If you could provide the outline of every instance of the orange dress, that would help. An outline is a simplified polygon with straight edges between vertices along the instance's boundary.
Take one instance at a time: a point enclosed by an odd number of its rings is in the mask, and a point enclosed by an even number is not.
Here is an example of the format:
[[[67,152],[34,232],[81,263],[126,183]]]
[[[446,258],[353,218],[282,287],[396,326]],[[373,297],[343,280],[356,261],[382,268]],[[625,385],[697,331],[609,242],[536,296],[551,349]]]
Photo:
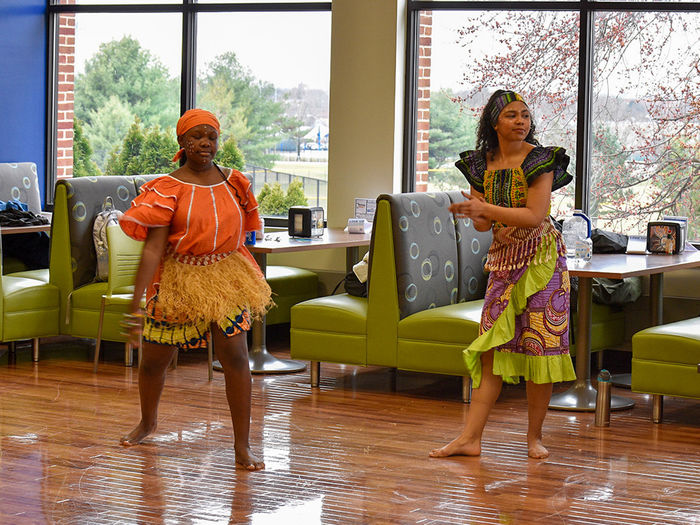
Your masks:
[[[181,181],[169,175],[159,177],[144,184],[128,210],[122,216],[120,224],[125,233],[136,240],[145,240],[149,228],[167,226],[169,230],[167,247],[160,265],[146,291],[146,316],[143,336],[145,341],[187,348],[200,347],[205,344],[210,324],[215,321],[228,336],[250,329],[250,317],[263,315],[271,303],[269,287],[252,256],[244,244],[245,232],[259,229],[258,205],[253,194],[250,181],[240,172],[232,169],[226,179],[209,187]]]

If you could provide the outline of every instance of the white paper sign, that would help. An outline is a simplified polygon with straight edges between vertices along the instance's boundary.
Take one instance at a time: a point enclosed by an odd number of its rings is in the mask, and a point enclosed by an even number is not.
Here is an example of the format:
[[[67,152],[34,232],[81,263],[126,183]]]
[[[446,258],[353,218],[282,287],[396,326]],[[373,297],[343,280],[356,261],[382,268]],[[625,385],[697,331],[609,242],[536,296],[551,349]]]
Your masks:
[[[355,198],[355,218],[364,219],[369,222],[373,222],[374,217],[376,208],[376,199],[360,198]]]

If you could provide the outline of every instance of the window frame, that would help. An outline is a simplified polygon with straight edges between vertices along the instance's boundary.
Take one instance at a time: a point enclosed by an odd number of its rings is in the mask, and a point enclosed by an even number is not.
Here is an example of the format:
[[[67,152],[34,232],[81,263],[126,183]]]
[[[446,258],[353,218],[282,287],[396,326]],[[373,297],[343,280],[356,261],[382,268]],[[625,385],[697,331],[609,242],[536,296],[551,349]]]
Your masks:
[[[331,12],[331,2],[288,2],[224,3],[198,4],[196,0],[181,0],[181,3],[163,4],[118,4],[108,5],[95,3],[58,5],[57,0],[47,0],[47,81],[46,150],[46,167],[45,190],[47,206],[52,207],[54,200],[54,188],[57,180],[56,169],[57,150],[56,139],[57,135],[58,79],[57,71],[58,59],[58,23],[60,15],[66,13],[76,14],[87,13],[121,14],[128,13],[182,13],[182,47],[180,109],[181,113],[196,106],[197,13],[226,12]],[[287,220],[279,218],[265,218],[268,225],[286,227]]]

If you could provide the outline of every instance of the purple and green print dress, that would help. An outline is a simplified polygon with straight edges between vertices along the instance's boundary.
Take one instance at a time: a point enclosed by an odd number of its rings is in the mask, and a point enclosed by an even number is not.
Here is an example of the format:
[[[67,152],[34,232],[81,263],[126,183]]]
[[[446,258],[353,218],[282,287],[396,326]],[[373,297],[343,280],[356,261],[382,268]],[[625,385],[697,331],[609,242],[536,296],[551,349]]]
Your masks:
[[[493,374],[501,376],[506,383],[518,383],[521,377],[536,384],[574,380],[575,373],[569,351],[569,308],[570,284],[563,239],[548,217],[538,226],[533,228],[513,227],[498,223],[493,224],[493,241],[488,253],[485,268],[490,271],[480,325],[479,336],[464,352],[464,359],[476,388],[481,384],[481,353],[494,349]],[[503,207],[526,207],[528,187],[540,174],[554,172],[552,191],[563,187],[573,179],[566,171],[570,159],[563,148],[536,146],[526,157],[521,166],[515,169],[487,170],[484,154],[476,150],[461,153],[456,165],[465,176],[472,187],[484,195],[486,202]]]

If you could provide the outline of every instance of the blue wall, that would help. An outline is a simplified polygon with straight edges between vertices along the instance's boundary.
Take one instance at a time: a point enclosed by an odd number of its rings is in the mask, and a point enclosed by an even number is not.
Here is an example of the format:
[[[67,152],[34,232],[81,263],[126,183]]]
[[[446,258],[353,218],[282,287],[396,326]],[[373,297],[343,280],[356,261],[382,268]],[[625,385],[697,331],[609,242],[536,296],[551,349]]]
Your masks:
[[[47,34],[46,0],[0,0],[0,114],[2,118],[0,125],[0,162],[20,162],[31,161],[37,164],[42,202],[46,202],[44,193],[46,177],[45,159],[47,60]]]

